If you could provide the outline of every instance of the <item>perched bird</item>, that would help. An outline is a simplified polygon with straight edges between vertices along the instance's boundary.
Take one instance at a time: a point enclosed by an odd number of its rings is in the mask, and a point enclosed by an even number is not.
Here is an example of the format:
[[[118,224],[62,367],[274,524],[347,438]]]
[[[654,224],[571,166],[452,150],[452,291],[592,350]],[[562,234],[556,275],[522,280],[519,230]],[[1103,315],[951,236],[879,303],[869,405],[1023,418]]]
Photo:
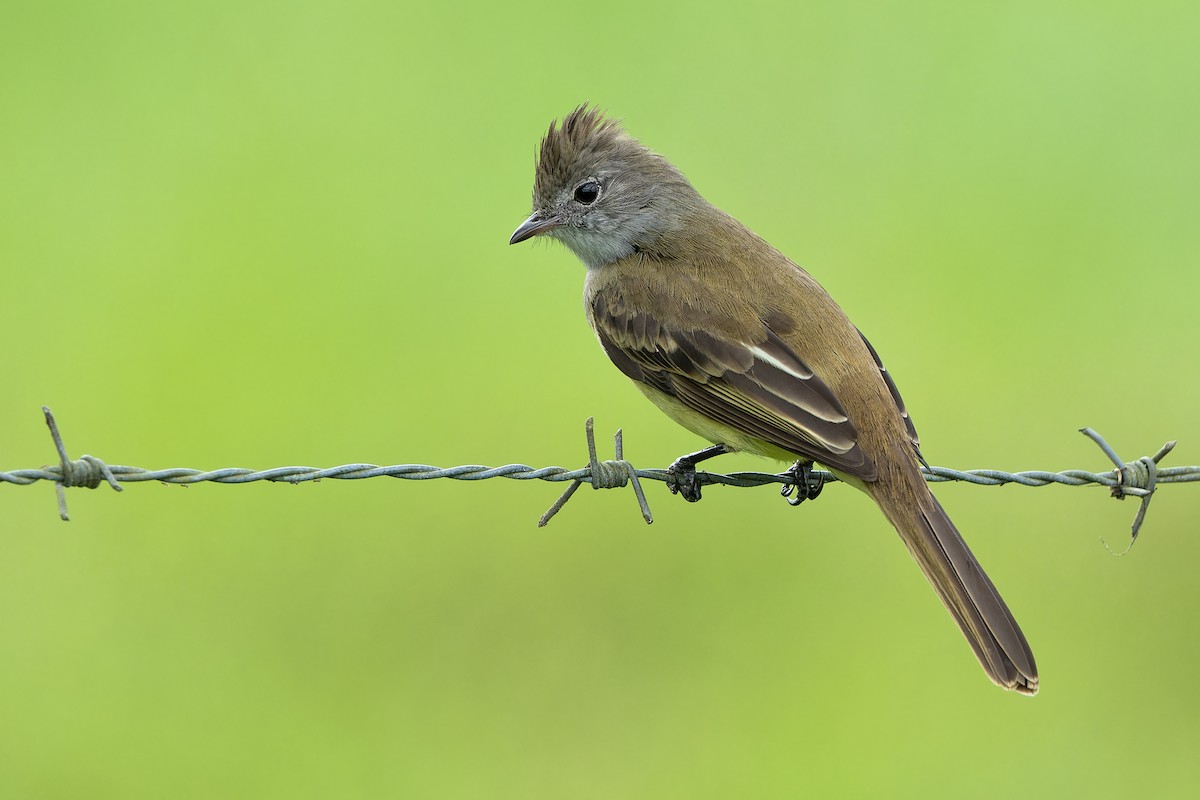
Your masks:
[[[584,105],[549,127],[537,160],[532,213],[513,233],[510,244],[543,234],[565,243],[586,265],[585,308],[598,339],[612,362],[670,417],[715,445],[675,463],[681,473],[710,455],[741,450],[802,465],[817,462],[869,495],[894,527],[962,631],[992,682],[1030,696],[1038,691],[1038,676],[1032,651],[1010,611],[923,479],[917,435],[893,380],[866,339],[815,279],[731,216],[707,202],[674,165],[627,134],[617,122]],[[685,487],[685,495],[698,500],[698,487]]]

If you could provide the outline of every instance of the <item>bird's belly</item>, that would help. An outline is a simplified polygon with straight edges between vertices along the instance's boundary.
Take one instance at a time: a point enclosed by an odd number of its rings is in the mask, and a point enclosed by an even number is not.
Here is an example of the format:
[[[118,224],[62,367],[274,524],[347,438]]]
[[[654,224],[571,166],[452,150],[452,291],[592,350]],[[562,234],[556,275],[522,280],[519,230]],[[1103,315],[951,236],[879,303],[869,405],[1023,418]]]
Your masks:
[[[642,382],[635,380],[635,385],[657,406],[673,420],[689,430],[715,444],[723,444],[737,451],[745,452],[787,463],[793,462],[802,457],[763,439],[754,437],[702,414],[687,406],[676,398]]]

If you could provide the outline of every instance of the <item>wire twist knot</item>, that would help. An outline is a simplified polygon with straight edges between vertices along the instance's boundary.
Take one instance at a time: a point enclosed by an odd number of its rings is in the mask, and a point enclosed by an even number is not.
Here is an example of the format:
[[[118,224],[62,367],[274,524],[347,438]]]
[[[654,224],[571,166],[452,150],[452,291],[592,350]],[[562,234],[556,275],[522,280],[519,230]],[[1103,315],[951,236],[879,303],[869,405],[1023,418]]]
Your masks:
[[[61,473],[60,484],[65,487],[83,487],[91,489],[98,488],[104,480],[115,480],[107,465],[101,459],[88,455],[76,460],[67,460],[60,462],[59,469]]]
[[[591,477],[590,481],[594,489],[622,488],[627,485],[634,468],[630,462],[622,459],[615,459],[594,462],[590,465]]]
[[[1134,461],[1124,462],[1113,449],[1093,429],[1085,427],[1081,431],[1098,445],[1115,466],[1113,471],[1115,478],[1110,490],[1112,497],[1121,500],[1130,495],[1142,498],[1131,529],[1131,539],[1126,548],[1119,553],[1115,553],[1101,537],[1101,541],[1105,548],[1117,555],[1125,555],[1136,541],[1157,484],[1157,463],[1174,448],[1176,441],[1170,441],[1164,444],[1154,456],[1144,456]]]
[[[589,452],[588,479],[594,489],[623,488],[631,482],[644,520],[649,524],[653,519],[636,470],[631,463],[623,459],[623,433],[619,428],[614,437],[615,460],[599,461],[594,436],[594,418],[587,418],[585,425],[585,430]],[[539,519],[538,526],[543,527],[558,513],[583,482],[583,478],[577,478]]]
[[[55,483],[60,518],[64,521],[69,521],[65,492],[65,487],[83,487],[93,489],[98,488],[102,481],[106,481],[117,492],[123,491],[110,468],[101,459],[86,454],[77,460],[70,459],[53,415],[48,407],[43,406],[42,410],[59,456],[58,479]]]
[[[1111,491],[1113,496],[1122,499],[1127,495],[1142,497],[1147,497],[1155,492],[1157,480],[1157,462],[1149,456],[1144,456],[1134,461],[1125,463],[1114,470],[1116,474],[1116,482]]]

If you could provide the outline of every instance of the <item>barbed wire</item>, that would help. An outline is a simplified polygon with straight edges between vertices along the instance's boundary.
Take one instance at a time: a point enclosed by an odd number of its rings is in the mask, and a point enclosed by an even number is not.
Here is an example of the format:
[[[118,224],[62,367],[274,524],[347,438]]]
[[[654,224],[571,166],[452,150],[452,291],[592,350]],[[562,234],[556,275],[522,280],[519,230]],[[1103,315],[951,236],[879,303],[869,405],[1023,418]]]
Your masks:
[[[420,464],[378,465],[362,463],[330,467],[286,466],[263,470],[228,468],[207,471],[185,468],[151,470],[133,466],[111,465],[89,454],[71,461],[50,408],[42,407],[60,462],[40,468],[0,472],[0,484],[29,485],[43,480],[55,483],[61,520],[69,520],[64,489],[72,487],[96,488],[106,481],[115,491],[122,491],[121,483],[152,482],[187,485],[204,482],[239,484],[264,481],[296,484],[324,480],[354,480],[382,477],[416,480],[446,479],[472,481],[499,478],[572,483],[539,521],[539,527],[547,524],[584,482],[596,489],[623,487],[632,483],[642,516],[648,524],[653,520],[640,480],[664,481],[673,494],[680,489],[679,469],[638,469],[623,458],[623,433],[619,429],[614,436],[615,459],[600,461],[596,450],[593,419],[589,418],[585,426],[589,456],[589,464],[574,471],[555,466],[536,468],[518,463],[500,466],[466,465],[445,468]],[[1156,454],[1125,463],[1092,428],[1079,430],[1095,442],[1115,466],[1105,473],[1081,470],[1008,472],[990,469],[961,470],[932,466],[922,467],[928,482],[959,482],[992,486],[1013,483],[1025,486],[1096,484],[1108,487],[1113,498],[1137,497],[1142,500],[1131,529],[1130,547],[1135,542],[1156,487],[1163,484],[1200,481],[1200,466],[1158,468],[1158,463],[1175,445],[1174,441],[1164,444]],[[715,484],[742,488],[778,484],[782,494],[795,504],[818,493],[824,484],[838,481],[835,474],[823,470],[793,469],[782,473],[738,472],[723,474],[696,470],[694,477],[696,486]],[[792,501],[790,494],[801,483],[807,483],[807,490]]]

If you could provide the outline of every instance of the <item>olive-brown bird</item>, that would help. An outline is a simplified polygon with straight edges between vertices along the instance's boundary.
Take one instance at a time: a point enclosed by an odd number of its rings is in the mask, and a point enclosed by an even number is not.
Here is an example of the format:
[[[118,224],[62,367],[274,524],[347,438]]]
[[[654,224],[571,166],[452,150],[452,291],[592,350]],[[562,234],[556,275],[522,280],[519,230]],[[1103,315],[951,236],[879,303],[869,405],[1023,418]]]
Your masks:
[[[1033,653],[1011,613],[923,479],[916,433],[895,385],[870,344],[815,279],[735,219],[707,202],[672,164],[634,139],[615,121],[583,105],[550,128],[540,146],[533,196],[533,213],[511,236],[513,244],[543,233],[564,243],[586,264],[585,308],[599,341],[614,364],[671,418],[717,445],[676,464],[686,468],[705,456],[738,450],[786,461],[818,462],[872,498],[896,530],[968,640],[989,678],[999,686],[1032,696],[1039,687]]]

